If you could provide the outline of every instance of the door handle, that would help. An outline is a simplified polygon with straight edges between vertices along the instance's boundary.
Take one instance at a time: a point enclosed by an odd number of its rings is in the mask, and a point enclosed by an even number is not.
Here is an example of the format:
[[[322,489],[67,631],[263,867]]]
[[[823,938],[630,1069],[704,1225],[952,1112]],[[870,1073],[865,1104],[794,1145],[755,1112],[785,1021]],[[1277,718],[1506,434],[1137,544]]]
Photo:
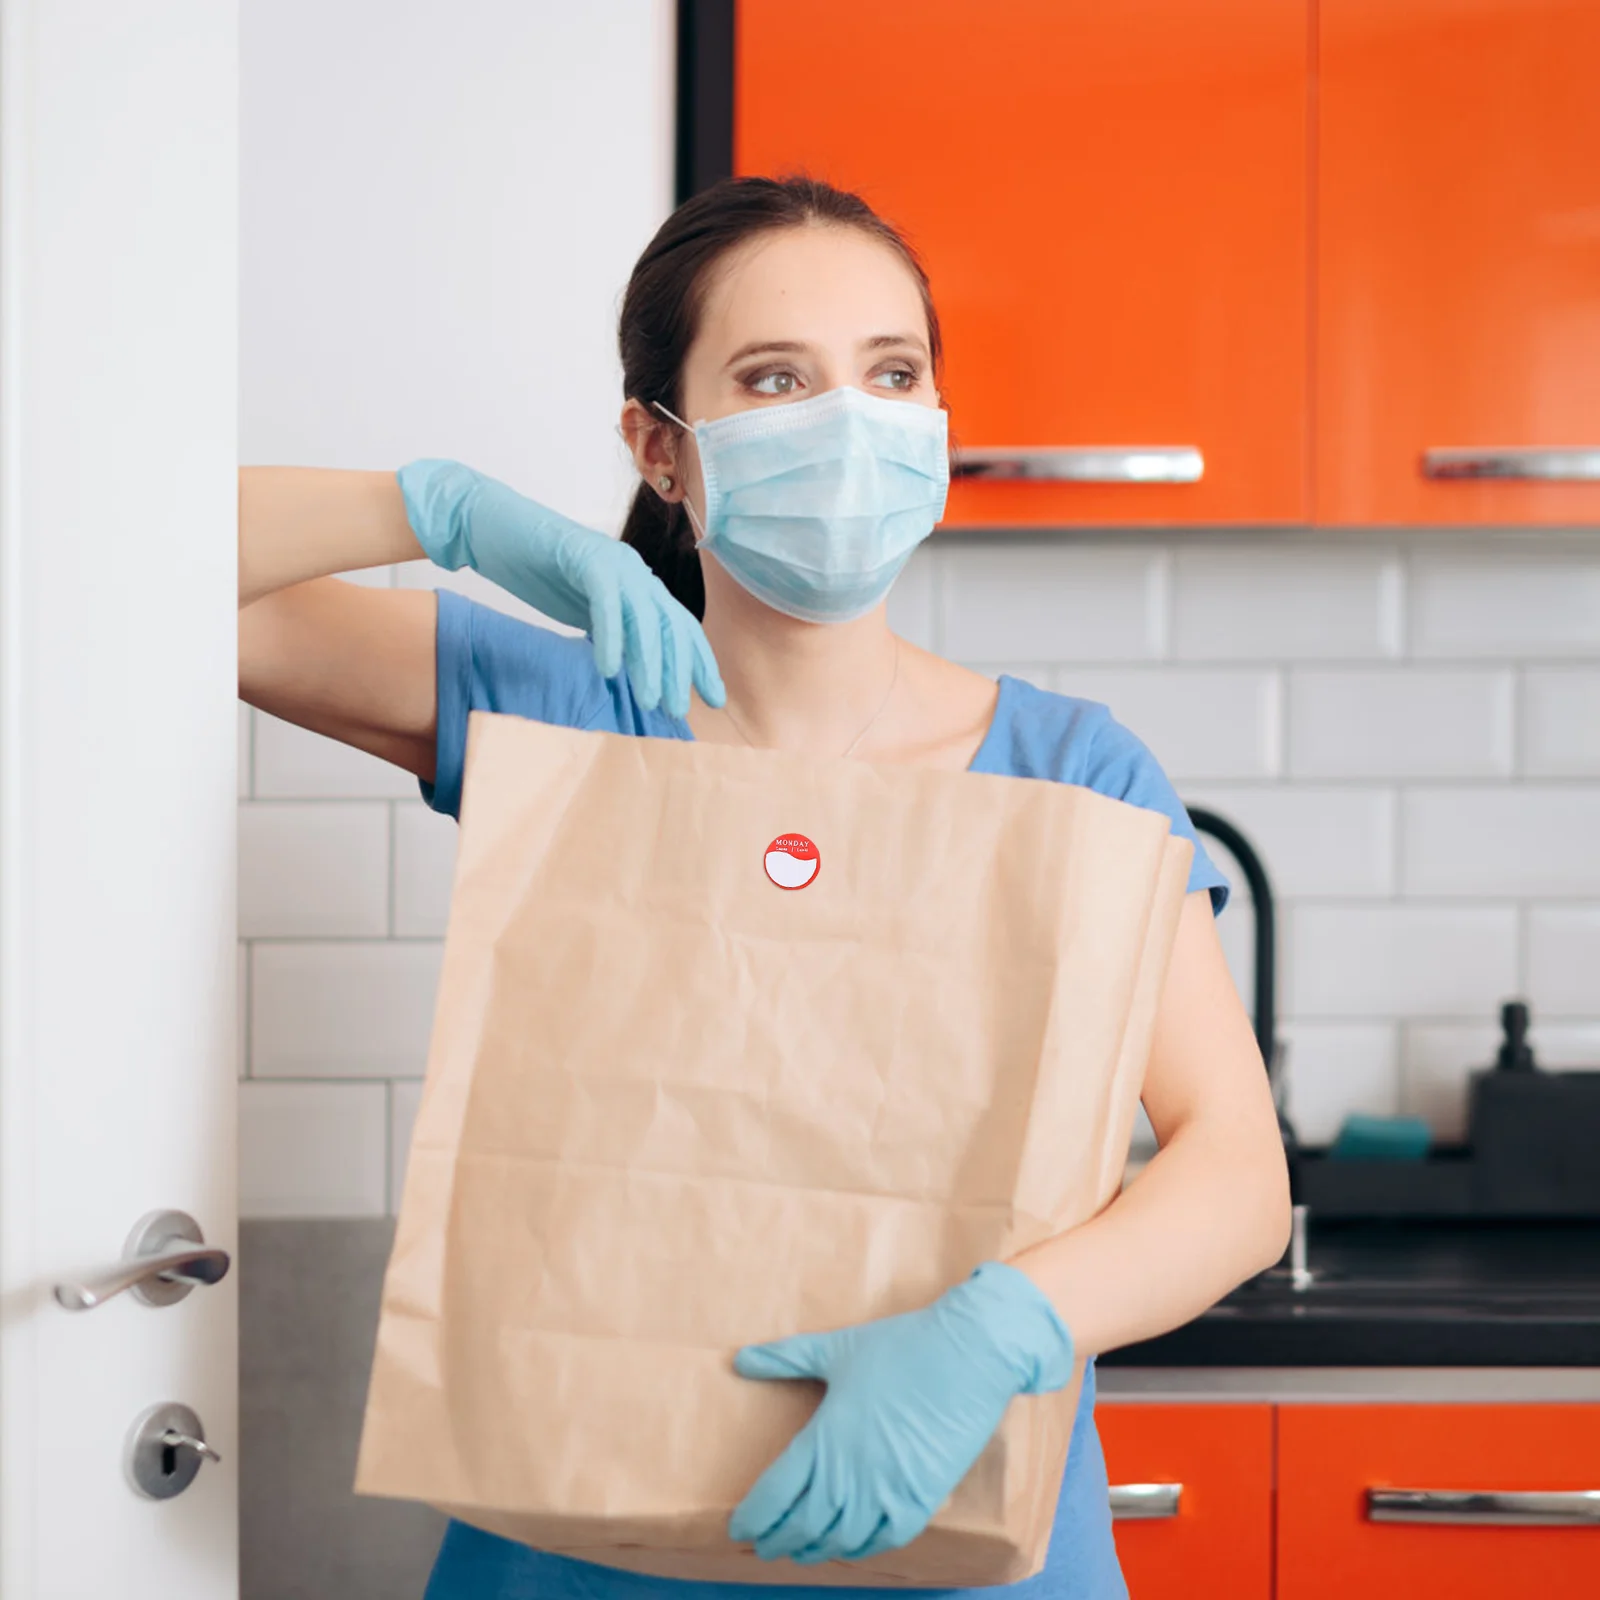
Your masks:
[[[1144,1483],[1111,1486],[1109,1491],[1112,1520],[1150,1520],[1174,1518],[1179,1514],[1182,1485],[1178,1483]]]
[[[1422,464],[1425,477],[1437,480],[1480,480],[1600,482],[1600,446],[1556,448],[1437,448],[1425,450]]]
[[[1600,1526],[1600,1490],[1527,1492],[1414,1490],[1368,1488],[1366,1492],[1367,1517],[1370,1522],[1495,1526]]]
[[[1190,483],[1201,480],[1204,469],[1203,453],[1194,446],[1091,446],[1038,448],[977,448],[958,451],[951,466],[953,478],[993,481],[1045,481],[1099,484]]]
[[[202,1232],[193,1218],[179,1211],[159,1210],[142,1217],[129,1236],[120,1263],[80,1282],[58,1283],[53,1290],[56,1301],[68,1311],[88,1311],[127,1290],[147,1305],[167,1306],[185,1298],[197,1284],[216,1284],[226,1275],[230,1265],[230,1254],[219,1248],[205,1246]]]

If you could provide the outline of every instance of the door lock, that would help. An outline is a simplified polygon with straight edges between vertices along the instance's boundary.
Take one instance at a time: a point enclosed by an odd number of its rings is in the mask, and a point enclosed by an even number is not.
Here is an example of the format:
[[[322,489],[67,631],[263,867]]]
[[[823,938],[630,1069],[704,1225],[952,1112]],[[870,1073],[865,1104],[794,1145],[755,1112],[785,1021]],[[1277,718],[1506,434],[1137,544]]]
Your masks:
[[[162,1403],[149,1408],[137,1418],[128,1436],[125,1464],[130,1484],[144,1497],[161,1500],[175,1497],[189,1487],[206,1461],[221,1463],[221,1456],[206,1440],[200,1418],[191,1408],[178,1403]]]

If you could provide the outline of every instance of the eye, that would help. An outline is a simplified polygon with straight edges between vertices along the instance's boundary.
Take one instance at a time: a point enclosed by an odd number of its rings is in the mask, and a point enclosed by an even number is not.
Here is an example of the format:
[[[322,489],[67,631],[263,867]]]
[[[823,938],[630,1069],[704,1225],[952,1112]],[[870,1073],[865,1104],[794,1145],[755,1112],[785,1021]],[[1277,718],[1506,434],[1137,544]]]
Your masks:
[[[770,369],[744,378],[745,386],[754,393],[774,397],[784,397],[795,393],[801,384],[798,376],[791,369]]]
[[[916,389],[920,380],[920,372],[914,367],[903,364],[882,370],[872,377],[873,384],[897,393],[906,393]]]

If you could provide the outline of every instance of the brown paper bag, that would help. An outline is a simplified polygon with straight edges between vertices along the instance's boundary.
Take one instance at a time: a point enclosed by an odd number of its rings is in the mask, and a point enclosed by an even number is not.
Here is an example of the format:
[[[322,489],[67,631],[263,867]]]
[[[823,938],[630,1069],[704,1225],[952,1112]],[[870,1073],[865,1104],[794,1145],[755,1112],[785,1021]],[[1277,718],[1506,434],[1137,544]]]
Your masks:
[[[737,1346],[922,1306],[975,1267],[1093,1217],[1117,1192],[1191,854],[1159,814],[1055,783],[589,733],[480,713],[472,718],[460,851],[431,1051],[383,1302],[356,1488],[430,1502],[477,1526],[549,1551],[662,1576],[770,1583],[960,1586],[1016,1581],[1042,1567],[1082,1375],[1066,1393],[1018,1399],[971,1472],[920,1539],[868,1562],[805,1569],[761,1561],[726,1539],[728,1515],[820,1398],[818,1386],[741,1380],[730,1365]]]

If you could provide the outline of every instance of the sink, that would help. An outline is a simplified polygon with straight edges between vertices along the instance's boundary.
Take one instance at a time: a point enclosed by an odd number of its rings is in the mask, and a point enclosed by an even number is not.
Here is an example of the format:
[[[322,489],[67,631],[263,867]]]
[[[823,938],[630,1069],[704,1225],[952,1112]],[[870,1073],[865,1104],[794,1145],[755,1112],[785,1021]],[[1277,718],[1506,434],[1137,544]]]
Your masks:
[[[1310,1278],[1299,1287],[1286,1264],[1256,1276],[1183,1328],[1101,1358],[1112,1365],[1183,1366],[1407,1366],[1600,1365],[1600,1225],[1317,1223],[1313,1217],[1304,1258]]]
[[[1311,1283],[1297,1289],[1287,1269],[1273,1269],[1237,1289],[1214,1310],[1241,1316],[1403,1316],[1424,1319],[1463,1315],[1505,1317],[1571,1317],[1588,1321],[1600,1318],[1600,1282],[1572,1281],[1497,1283],[1458,1278],[1408,1279],[1392,1276],[1363,1276],[1334,1269],[1318,1272],[1314,1267]]]

